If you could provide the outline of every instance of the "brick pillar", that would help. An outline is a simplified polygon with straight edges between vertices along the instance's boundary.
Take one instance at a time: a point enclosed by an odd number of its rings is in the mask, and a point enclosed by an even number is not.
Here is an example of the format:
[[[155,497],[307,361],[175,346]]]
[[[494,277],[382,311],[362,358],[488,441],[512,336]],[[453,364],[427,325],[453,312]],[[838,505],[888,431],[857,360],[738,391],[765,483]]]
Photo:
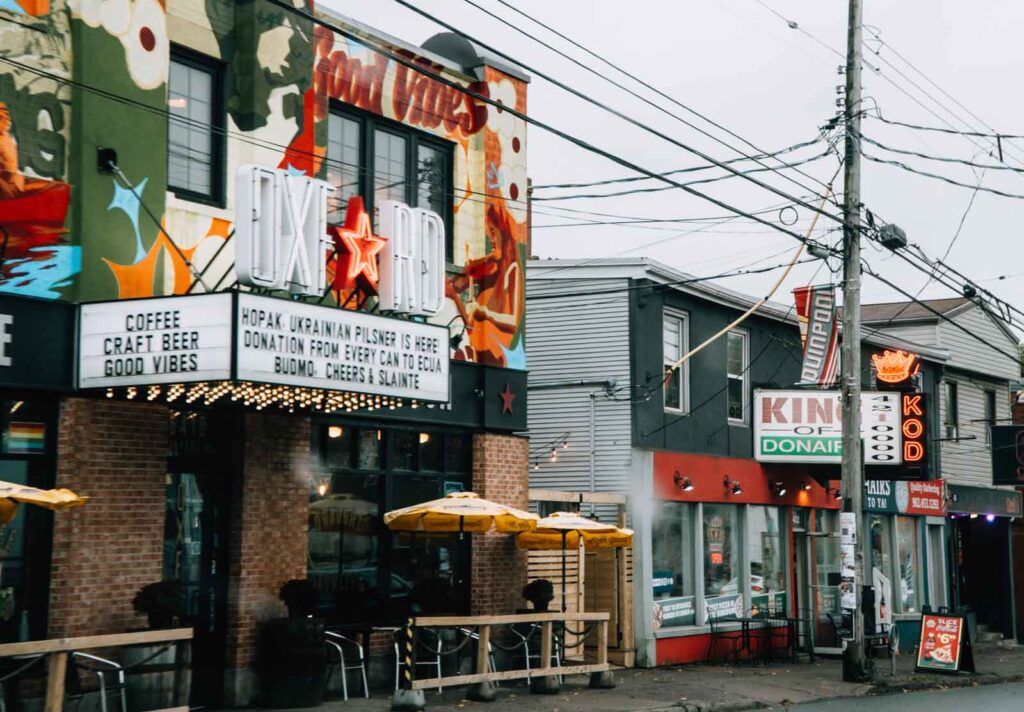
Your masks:
[[[240,494],[234,502],[228,596],[225,701],[228,706],[246,706],[251,704],[257,691],[254,664],[260,622],[286,614],[278,595],[281,585],[290,579],[306,577],[308,498],[310,454],[310,420],[299,416],[250,413],[244,416],[245,434],[243,471],[241,477]]]
[[[514,538],[506,534],[472,535],[471,614],[478,615],[510,613],[526,605],[521,598],[522,587],[526,584],[527,569],[525,553],[516,548]],[[528,440],[520,437],[485,433],[473,435],[473,459],[472,488],[480,497],[526,510],[528,506]]]
[[[69,488],[91,500],[82,508],[55,513],[48,636],[53,638],[124,632],[130,628],[147,626],[146,619],[132,610],[132,599],[141,586],[162,580],[166,461],[168,445],[168,412],[166,406],[139,403],[72,398],[61,401],[58,429],[56,486]]]

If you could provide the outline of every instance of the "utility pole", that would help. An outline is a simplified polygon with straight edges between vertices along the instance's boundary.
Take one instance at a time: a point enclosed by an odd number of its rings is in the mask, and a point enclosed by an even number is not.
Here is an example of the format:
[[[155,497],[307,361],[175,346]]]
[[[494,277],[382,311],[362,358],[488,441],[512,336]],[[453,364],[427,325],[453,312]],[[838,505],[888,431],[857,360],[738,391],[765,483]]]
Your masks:
[[[862,40],[862,0],[849,0],[848,45],[846,68],[845,137],[845,159],[843,245],[844,270],[843,289],[844,298],[841,361],[842,417],[842,486],[844,497],[844,511],[853,513],[855,525],[854,562],[855,573],[854,588],[855,605],[852,623],[853,639],[846,645],[843,656],[843,679],[851,681],[864,681],[868,675],[864,643],[864,623],[862,605],[862,587],[864,583],[864,537],[862,532],[864,488],[861,431],[861,388],[860,297],[861,275],[860,252],[860,131]]]

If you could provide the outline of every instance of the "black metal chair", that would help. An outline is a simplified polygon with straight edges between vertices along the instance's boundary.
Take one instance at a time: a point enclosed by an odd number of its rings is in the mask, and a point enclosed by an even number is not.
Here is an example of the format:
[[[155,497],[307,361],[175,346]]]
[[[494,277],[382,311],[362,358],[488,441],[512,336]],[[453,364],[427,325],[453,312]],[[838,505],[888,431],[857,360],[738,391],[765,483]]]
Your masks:
[[[710,635],[708,653],[706,662],[713,662],[715,658],[715,652],[724,642],[727,652],[724,659],[728,662],[730,654],[734,664],[739,664],[739,654],[743,646],[744,638],[742,630],[723,630],[721,621],[716,617],[709,617]]]

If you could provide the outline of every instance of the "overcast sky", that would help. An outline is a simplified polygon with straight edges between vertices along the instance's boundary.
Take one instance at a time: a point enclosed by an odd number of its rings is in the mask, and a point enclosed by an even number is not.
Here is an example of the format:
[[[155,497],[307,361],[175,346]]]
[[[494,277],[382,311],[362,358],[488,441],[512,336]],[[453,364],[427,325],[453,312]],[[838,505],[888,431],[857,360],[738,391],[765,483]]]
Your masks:
[[[837,86],[845,82],[837,70],[845,53],[847,2],[796,0],[632,0],[628,3],[587,0],[517,0],[510,3],[765,150],[773,151],[814,138],[823,124],[836,113]],[[867,108],[877,106],[886,118],[919,124],[988,130],[943,91],[1000,132],[1024,134],[1024,98],[1018,88],[1024,62],[1018,43],[1024,24],[1024,3],[1005,1],[920,0],[902,2],[865,0],[865,23],[882,36],[883,46],[867,31],[866,60],[882,74],[865,67],[864,80]],[[582,227],[541,227],[574,222],[555,215],[593,220],[612,219],[567,213],[560,207],[638,218],[701,218],[727,215],[722,209],[677,189],[649,194],[535,203],[534,253],[542,257],[648,256],[703,277],[755,263],[755,268],[785,261],[796,241],[763,225],[741,220],[724,224],[594,225]],[[944,255],[963,218],[963,226],[947,262],[1015,305],[1024,297],[1024,242],[1020,239],[1024,201],[979,192],[968,212],[974,191],[864,160],[863,201],[878,217],[904,227],[909,239],[934,256]],[[474,8],[467,0],[418,0],[417,6],[532,66],[720,161],[741,155],[604,82]],[[693,154],[628,124],[534,76],[528,95],[529,114],[649,169],[662,171],[704,164]],[[532,126],[528,135],[528,172],[535,185],[623,177],[636,174]],[[892,148],[999,165],[992,142],[904,129],[866,118],[863,133]],[[441,29],[391,0],[324,0],[321,4],[417,45]],[[694,187],[749,212],[784,203],[786,199],[739,178]],[[832,155],[799,168],[811,177],[786,172],[805,188],[773,173],[754,174],[790,196],[809,196],[834,175],[839,163]],[[630,81],[513,12],[497,0],[471,0],[622,83]],[[1024,196],[1024,142],[1004,141],[1005,162],[1023,171],[987,170],[982,185]],[[927,278],[891,255],[866,246],[864,254],[872,267],[915,294]],[[868,145],[864,151],[975,186],[979,176],[969,167],[902,156]],[[799,265],[774,299],[789,303],[788,289],[811,281],[828,282],[831,274],[817,264]],[[754,149],[630,82],[630,86],[749,155]],[[773,285],[779,271],[723,280],[721,284],[761,296]],[[664,185],[649,181],[593,189],[535,190],[536,198]],[[903,299],[889,287],[869,278],[864,287],[865,303]],[[822,217],[815,232],[819,239],[837,241],[836,222]],[[809,158],[826,149],[821,143],[787,155],[789,159]],[[810,225],[810,211],[800,208],[793,230],[804,233]],[[949,290],[932,283],[922,297],[952,296]],[[723,175],[718,170],[680,176],[680,180]],[[774,225],[795,215],[764,214]],[[764,6],[799,24],[794,29]]]

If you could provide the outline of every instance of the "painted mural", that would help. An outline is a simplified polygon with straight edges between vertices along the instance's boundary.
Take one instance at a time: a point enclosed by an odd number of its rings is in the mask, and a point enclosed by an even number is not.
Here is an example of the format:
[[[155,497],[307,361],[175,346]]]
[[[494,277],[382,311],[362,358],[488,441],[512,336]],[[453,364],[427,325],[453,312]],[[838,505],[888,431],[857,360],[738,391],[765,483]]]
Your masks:
[[[22,17],[18,21],[0,22],[0,43],[9,62],[0,62],[0,291],[49,299],[67,296],[80,269],[80,249],[74,242],[68,228],[71,188],[68,182],[68,141],[70,89],[50,76],[61,78],[70,77],[70,56],[65,9],[44,0],[0,0],[0,16],[5,12]]]
[[[89,112],[82,131],[116,146],[124,178],[87,170],[70,190],[72,211],[88,233],[78,288],[78,299],[130,298],[230,288],[234,284],[232,230],[235,167],[253,162],[326,179],[333,175],[327,156],[330,102],[342,102],[436,135],[454,144],[454,252],[446,286],[447,306],[434,320],[447,325],[453,338],[453,358],[524,369],[524,264],[527,248],[525,123],[509,113],[432,78],[429,74],[448,76],[474,92],[526,112],[526,83],[487,66],[475,82],[401,48],[394,49],[429,73],[424,74],[264,0],[69,0],[74,22],[81,22],[84,79],[141,107],[119,107],[109,98],[82,93]],[[167,192],[167,168],[153,165],[152,155],[165,155],[167,136],[169,53],[171,41],[220,60],[224,65],[226,178],[223,205],[198,204]],[[66,233],[46,231],[47,239],[67,239]],[[83,149],[82,164],[95,158]]]

